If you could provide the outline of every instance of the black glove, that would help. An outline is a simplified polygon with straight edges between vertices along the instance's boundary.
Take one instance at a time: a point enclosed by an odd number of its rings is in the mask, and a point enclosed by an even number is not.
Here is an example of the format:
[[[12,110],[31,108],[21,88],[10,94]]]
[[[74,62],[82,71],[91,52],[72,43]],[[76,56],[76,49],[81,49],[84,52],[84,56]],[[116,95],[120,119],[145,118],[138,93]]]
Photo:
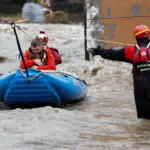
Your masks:
[[[102,51],[102,47],[98,46],[97,48],[90,48],[89,51],[90,52],[92,56],[99,55],[100,55]]]

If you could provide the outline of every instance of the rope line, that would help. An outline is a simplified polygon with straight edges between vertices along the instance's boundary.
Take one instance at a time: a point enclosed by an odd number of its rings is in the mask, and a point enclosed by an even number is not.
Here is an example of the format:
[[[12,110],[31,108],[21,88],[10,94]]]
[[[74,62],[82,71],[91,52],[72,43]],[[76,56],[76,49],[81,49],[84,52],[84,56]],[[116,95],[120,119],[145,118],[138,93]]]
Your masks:
[[[101,19],[104,20],[119,19],[128,19],[141,18],[150,18],[150,16],[119,16],[121,17],[117,16],[119,17],[115,16],[117,17],[96,17],[92,19],[91,18],[87,18],[86,20],[101,20]],[[83,21],[85,20],[84,18],[69,18],[70,20],[74,20]],[[91,14],[91,13],[90,12],[90,14]]]
[[[121,45],[135,45],[133,44],[127,44],[119,42],[114,42],[106,40],[96,39],[95,40],[104,42],[109,43],[111,43]]]
[[[120,42],[115,42],[107,40],[98,39],[94,38],[88,38],[86,39],[91,41],[92,40],[96,40],[97,41],[110,43],[114,44],[123,45],[135,45],[133,44],[128,44]],[[18,29],[28,36],[31,40],[32,39],[34,38],[26,32],[23,28],[19,26],[19,28]],[[4,32],[3,31],[5,32],[11,29],[11,27],[9,27],[5,29],[1,29],[0,32]],[[80,39],[78,37],[72,36],[74,39]],[[52,33],[49,34],[57,35],[58,34]],[[80,38],[82,38],[81,35]],[[90,29],[89,28],[89,30],[90,30]],[[84,37],[83,36],[83,38],[84,38]]]

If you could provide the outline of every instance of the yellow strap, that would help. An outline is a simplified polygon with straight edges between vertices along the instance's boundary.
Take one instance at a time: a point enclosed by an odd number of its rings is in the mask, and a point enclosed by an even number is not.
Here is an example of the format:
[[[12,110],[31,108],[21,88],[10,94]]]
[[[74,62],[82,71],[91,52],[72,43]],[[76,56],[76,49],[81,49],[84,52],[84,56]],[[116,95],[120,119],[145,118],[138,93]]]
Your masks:
[[[135,36],[136,36],[142,33],[150,31],[148,30],[150,29],[147,29],[140,31],[136,33],[135,32]]]

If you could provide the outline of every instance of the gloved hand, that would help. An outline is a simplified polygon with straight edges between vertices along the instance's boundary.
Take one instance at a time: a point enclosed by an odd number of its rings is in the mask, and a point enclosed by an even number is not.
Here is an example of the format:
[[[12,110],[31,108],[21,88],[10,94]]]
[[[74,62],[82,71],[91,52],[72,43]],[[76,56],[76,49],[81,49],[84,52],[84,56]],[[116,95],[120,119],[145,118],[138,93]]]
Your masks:
[[[90,52],[92,56],[99,55],[100,55],[102,51],[102,47],[98,46],[97,48],[90,48],[89,51]]]

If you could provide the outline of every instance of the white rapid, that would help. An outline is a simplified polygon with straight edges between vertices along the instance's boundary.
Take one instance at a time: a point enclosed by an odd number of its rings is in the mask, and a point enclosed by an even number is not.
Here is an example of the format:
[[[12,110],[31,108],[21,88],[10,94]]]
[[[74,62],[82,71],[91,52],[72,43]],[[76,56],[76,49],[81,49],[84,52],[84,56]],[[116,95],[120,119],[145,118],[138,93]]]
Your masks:
[[[150,128],[149,121],[145,120],[137,119],[133,93],[131,67],[129,64],[105,60],[98,56],[89,61],[84,61],[84,29],[82,25],[44,24],[46,25],[32,24],[21,24],[21,28],[26,28],[24,31],[30,35],[28,37],[23,31],[18,31],[18,33],[22,49],[24,51],[29,47],[31,39],[30,37],[34,37],[41,29],[47,32],[49,36],[49,45],[58,49],[63,59],[63,63],[57,66],[57,71],[67,71],[75,74],[86,81],[88,85],[88,95],[86,100],[75,104],[66,105],[64,108],[53,108],[50,106],[28,109],[20,109],[20,108],[9,110],[0,110],[0,149],[35,150],[41,149],[48,150],[111,150],[138,150],[136,149],[145,150],[149,150]],[[0,32],[1,36],[0,41],[1,56],[8,56],[9,59],[0,64],[0,73],[6,73],[11,72],[17,69],[19,65],[18,52],[14,35],[12,30],[5,32]],[[4,29],[8,27],[8,25],[0,25],[0,29]]]

